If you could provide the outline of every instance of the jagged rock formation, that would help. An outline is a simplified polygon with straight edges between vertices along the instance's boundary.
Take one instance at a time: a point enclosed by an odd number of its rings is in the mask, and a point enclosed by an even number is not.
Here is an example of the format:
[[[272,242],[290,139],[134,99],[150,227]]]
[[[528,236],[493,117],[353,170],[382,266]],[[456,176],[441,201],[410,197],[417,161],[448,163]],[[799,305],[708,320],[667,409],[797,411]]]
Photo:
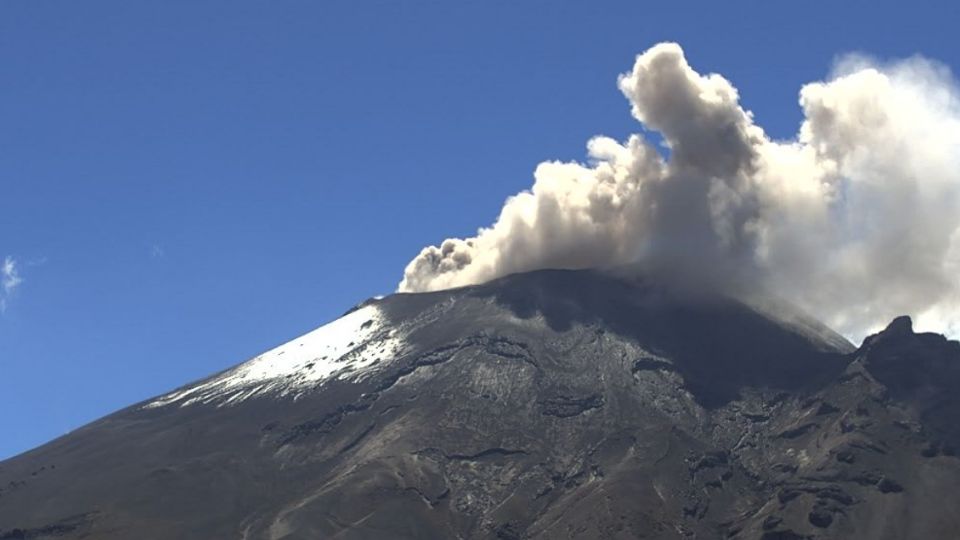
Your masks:
[[[840,337],[799,314],[762,309],[719,296],[686,295],[646,283],[587,271],[541,271],[504,278],[482,286],[369,301],[317,335],[303,337],[239,367],[114,414],[37,449],[0,464],[0,538],[242,538],[251,539],[350,538],[697,538],[778,539],[821,538],[954,538],[960,527],[960,459],[960,345],[936,335],[913,333],[909,319],[902,318],[855,350]]]

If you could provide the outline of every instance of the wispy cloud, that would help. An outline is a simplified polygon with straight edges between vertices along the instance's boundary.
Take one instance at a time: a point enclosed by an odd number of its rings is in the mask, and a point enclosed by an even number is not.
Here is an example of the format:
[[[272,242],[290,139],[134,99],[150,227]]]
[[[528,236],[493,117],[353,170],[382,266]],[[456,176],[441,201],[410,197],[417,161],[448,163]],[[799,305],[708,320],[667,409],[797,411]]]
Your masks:
[[[151,259],[159,259],[165,257],[165,250],[159,244],[155,244],[151,246],[150,253]]]
[[[6,256],[0,269],[0,313],[5,312],[9,301],[23,280],[18,271],[17,261],[12,256]]]

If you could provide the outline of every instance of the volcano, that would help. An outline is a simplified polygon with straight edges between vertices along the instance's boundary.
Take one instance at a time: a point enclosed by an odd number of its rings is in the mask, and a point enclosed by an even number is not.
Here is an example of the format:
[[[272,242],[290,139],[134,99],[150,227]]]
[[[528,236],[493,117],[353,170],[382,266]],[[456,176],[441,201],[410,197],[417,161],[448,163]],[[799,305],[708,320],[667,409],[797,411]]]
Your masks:
[[[36,449],[0,463],[0,538],[193,539],[541,539],[724,538],[743,539],[870,538],[956,539],[960,526],[960,344],[935,334],[916,334],[909,319],[901,317],[857,348],[816,321],[778,302],[738,300],[724,295],[686,292],[639,278],[594,271],[546,270],[508,276],[479,286],[367,300],[329,324],[223,372],[103,418]]]

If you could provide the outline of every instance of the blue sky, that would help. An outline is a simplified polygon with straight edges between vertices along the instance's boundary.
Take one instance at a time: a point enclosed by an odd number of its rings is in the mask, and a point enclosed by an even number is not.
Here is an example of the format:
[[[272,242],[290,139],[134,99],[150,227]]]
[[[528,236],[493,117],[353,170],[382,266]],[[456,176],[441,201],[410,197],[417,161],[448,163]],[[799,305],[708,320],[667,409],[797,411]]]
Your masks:
[[[585,141],[597,133],[621,138],[639,129],[615,83],[618,74],[630,68],[634,56],[660,40],[679,41],[697,70],[722,73],[740,89],[742,102],[774,137],[791,137],[801,118],[796,96],[801,84],[826,77],[836,55],[855,50],[887,59],[920,53],[959,69],[955,32],[958,9],[953,2],[914,3],[909,10],[877,2],[662,2],[305,2],[136,2],[10,1],[0,3],[0,261],[10,256],[22,281],[6,294],[0,320],[0,399],[0,459],[26,450],[119,408],[231,365],[333,319],[358,301],[394,290],[404,266],[422,247],[450,236],[470,235],[494,218],[505,197],[530,186],[532,169],[543,159],[583,159]]]

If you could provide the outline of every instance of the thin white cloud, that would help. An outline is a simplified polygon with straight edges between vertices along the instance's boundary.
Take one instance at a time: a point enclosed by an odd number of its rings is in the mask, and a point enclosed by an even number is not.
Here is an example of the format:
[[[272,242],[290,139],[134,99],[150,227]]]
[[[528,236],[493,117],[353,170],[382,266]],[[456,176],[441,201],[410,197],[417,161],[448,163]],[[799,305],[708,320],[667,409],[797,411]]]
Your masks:
[[[5,312],[10,299],[23,281],[18,271],[17,261],[12,256],[6,256],[0,269],[0,312]]]
[[[948,332],[960,330],[960,93],[947,67],[919,57],[884,65],[859,55],[841,58],[829,80],[803,85],[798,96],[805,118],[793,140],[773,141],[740,104],[737,88],[719,74],[700,74],[689,65],[679,44],[663,43],[638,56],[632,70],[620,76],[619,87],[630,103],[632,115],[649,129],[660,133],[670,152],[664,156],[639,134],[621,142],[601,136],[587,142],[588,162],[545,162],[536,167],[532,189],[508,198],[495,222],[470,239],[449,239],[424,249],[405,269],[400,291],[428,291],[482,282],[511,273],[544,268],[583,268],[638,264],[647,271],[727,288],[775,291],[855,340],[900,314],[913,314],[921,328]]]

